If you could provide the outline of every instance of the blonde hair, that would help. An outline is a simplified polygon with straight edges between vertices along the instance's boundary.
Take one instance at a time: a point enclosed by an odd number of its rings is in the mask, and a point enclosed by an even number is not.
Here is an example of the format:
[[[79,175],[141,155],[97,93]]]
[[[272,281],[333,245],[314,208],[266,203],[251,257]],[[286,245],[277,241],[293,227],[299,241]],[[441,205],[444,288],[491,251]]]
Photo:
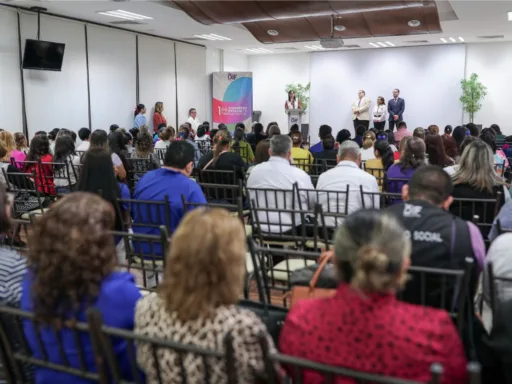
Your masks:
[[[339,274],[342,280],[350,284],[355,288],[362,291],[383,293],[402,288],[407,280],[407,276],[403,271],[404,261],[410,257],[411,247],[411,242],[405,234],[405,230],[398,220],[390,214],[374,210],[359,210],[348,217],[338,231],[335,238],[335,259]]]
[[[371,131],[366,131],[363,136],[363,148],[366,149],[371,148],[376,140],[376,138],[375,134]]]
[[[0,145],[6,149],[7,153],[1,160],[10,160],[11,155],[12,151],[16,149],[16,146],[14,136],[11,132],[5,130],[0,132]]]
[[[428,127],[428,131],[430,134],[437,135],[439,134],[439,127],[436,125],[431,125]]]
[[[171,313],[175,313],[181,321],[189,321],[202,317],[206,318],[212,316],[216,308],[237,303],[242,293],[245,270],[246,243],[244,229],[239,219],[232,217],[228,211],[221,209],[211,209],[199,208],[186,215],[172,237],[172,246],[166,257],[166,267],[163,281],[159,288],[158,292],[164,303],[166,310]],[[201,241],[190,241],[190,233],[201,233]]]
[[[155,103],[154,112],[161,113],[162,113],[163,109],[163,102],[157,102]]]

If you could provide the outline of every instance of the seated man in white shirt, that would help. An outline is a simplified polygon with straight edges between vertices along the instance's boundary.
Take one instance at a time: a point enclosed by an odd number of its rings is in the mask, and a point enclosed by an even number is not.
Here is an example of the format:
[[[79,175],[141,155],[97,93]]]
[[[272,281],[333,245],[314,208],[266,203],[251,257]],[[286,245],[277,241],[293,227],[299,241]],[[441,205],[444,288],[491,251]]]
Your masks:
[[[293,198],[293,187],[296,182],[300,190],[314,189],[309,175],[301,169],[290,164],[292,144],[291,138],[287,135],[274,135],[270,141],[269,160],[255,166],[251,172],[247,182],[247,188],[275,189],[291,191],[286,193],[266,193],[262,191],[249,191],[249,198],[255,202],[257,207],[275,209],[298,210],[306,210],[312,208],[315,202],[313,195],[302,191],[299,195],[299,201]],[[257,217],[262,225],[262,231],[276,233],[286,232],[292,229],[292,215],[287,213],[270,212],[267,220],[266,212],[260,212]],[[300,215],[295,215],[295,226],[301,226]],[[271,222],[270,225],[263,224]]]
[[[337,199],[330,193],[318,193],[318,203],[322,205],[323,211],[326,216],[325,219],[326,226],[333,228],[341,224],[339,220],[332,216],[329,217],[328,212],[349,214],[363,208],[360,188],[362,185],[364,192],[379,192],[379,187],[375,177],[360,168],[361,162],[361,155],[359,145],[353,141],[349,140],[342,143],[339,149],[337,159],[338,163],[336,167],[325,172],[320,175],[316,187],[317,191],[340,192],[346,191],[348,186],[348,207],[345,206],[345,195]],[[374,195],[374,204],[372,204],[371,196],[365,196],[365,207],[378,209],[380,204],[380,200],[378,195]]]

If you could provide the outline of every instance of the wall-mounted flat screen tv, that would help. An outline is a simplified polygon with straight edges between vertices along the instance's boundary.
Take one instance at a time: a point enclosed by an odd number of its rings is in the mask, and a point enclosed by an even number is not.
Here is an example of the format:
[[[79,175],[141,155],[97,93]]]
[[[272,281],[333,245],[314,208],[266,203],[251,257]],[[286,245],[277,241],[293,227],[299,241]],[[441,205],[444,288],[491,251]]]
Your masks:
[[[65,44],[45,41],[26,39],[22,69],[44,70],[53,71],[61,71],[65,47]]]

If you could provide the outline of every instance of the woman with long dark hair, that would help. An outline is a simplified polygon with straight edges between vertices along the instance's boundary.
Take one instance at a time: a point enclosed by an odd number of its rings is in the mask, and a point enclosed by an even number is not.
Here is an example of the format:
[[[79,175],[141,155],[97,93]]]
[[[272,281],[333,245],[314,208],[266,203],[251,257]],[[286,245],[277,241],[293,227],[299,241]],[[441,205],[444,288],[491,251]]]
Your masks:
[[[36,181],[38,190],[46,194],[55,194],[52,165],[46,163],[51,163],[53,158],[50,152],[50,144],[48,138],[45,136],[35,136],[31,141],[28,155],[25,160],[25,172],[30,173],[36,172]],[[37,161],[42,161],[40,166]]]
[[[297,98],[293,90],[290,90],[288,93],[288,98],[286,102],[285,103],[285,110],[292,109],[302,109],[302,105],[300,99]]]
[[[80,164],[80,156],[77,155],[75,151],[75,144],[70,136],[62,136],[56,139],[55,152],[53,159],[54,182],[57,194],[65,194],[70,193],[76,184],[78,176],[78,172],[77,168]]]
[[[426,152],[428,155],[428,160],[429,164],[439,166],[443,168],[454,164],[454,159],[447,156],[444,148],[443,141],[440,135],[436,134],[428,134],[425,140],[426,148]]]
[[[146,113],[146,109],[144,104],[138,104],[134,112],[134,127],[139,128],[147,124],[147,121],[145,116],[143,115]]]
[[[425,153],[426,150],[425,143],[422,139],[415,137],[411,137],[406,140],[402,140],[404,143],[403,151],[399,162],[390,166],[386,174],[387,179],[387,192],[396,193],[401,193],[402,187],[406,182],[405,179],[410,179],[418,168],[426,164]],[[388,180],[390,179],[400,179],[398,180]]]
[[[463,153],[460,149],[461,145],[464,140],[470,134],[467,134],[468,130],[464,127],[462,126],[458,126],[453,129],[452,137],[455,141],[459,150],[459,153]]]
[[[107,133],[103,130],[96,130],[91,134],[90,141],[90,149],[97,148],[101,148],[107,151],[110,151],[109,140]],[[111,160],[113,165],[116,169],[117,176],[120,180],[124,180],[127,176],[127,172],[123,162],[117,153],[111,151]]]
[[[109,232],[114,228],[115,211],[109,203],[95,194],[79,192],[70,194],[56,202],[51,209],[37,220],[29,236],[29,246],[28,257],[29,271],[24,277],[22,286],[21,309],[34,313],[34,320],[24,320],[23,331],[34,357],[61,365],[65,358],[72,367],[79,367],[83,363],[85,371],[98,372],[90,338],[82,335],[79,347],[74,333],[62,327],[54,327],[55,323],[63,325],[68,321],[87,322],[86,312],[90,307],[99,311],[106,326],[130,330],[134,329],[134,314],[136,302],[142,297],[131,273],[116,271],[115,241]],[[35,367],[35,383],[84,383],[88,381],[75,376],[46,368]],[[122,378],[132,381],[132,371],[125,341],[112,338],[113,347],[116,352],[115,358]],[[102,151],[106,168],[97,169],[99,179],[108,170],[113,173],[108,152]],[[35,326],[39,329],[40,334],[36,333]]]

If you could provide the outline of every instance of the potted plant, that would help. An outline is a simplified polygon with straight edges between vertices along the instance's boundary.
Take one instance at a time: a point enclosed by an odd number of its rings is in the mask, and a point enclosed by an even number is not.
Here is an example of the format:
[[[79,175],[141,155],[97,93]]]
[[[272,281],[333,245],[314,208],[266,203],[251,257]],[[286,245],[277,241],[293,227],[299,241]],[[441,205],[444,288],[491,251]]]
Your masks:
[[[310,83],[309,83],[305,86],[301,84],[297,83],[298,84],[290,84],[286,85],[285,90],[287,96],[290,91],[293,91],[295,95],[300,101],[302,105],[302,109],[305,111],[307,110],[310,98],[309,97]]]
[[[461,81],[462,95],[460,99],[464,109],[469,115],[470,124],[474,122],[474,114],[480,110],[483,105],[479,102],[483,100],[487,93],[487,88],[478,80],[479,78],[476,73],[472,73],[469,79],[462,79]]]

